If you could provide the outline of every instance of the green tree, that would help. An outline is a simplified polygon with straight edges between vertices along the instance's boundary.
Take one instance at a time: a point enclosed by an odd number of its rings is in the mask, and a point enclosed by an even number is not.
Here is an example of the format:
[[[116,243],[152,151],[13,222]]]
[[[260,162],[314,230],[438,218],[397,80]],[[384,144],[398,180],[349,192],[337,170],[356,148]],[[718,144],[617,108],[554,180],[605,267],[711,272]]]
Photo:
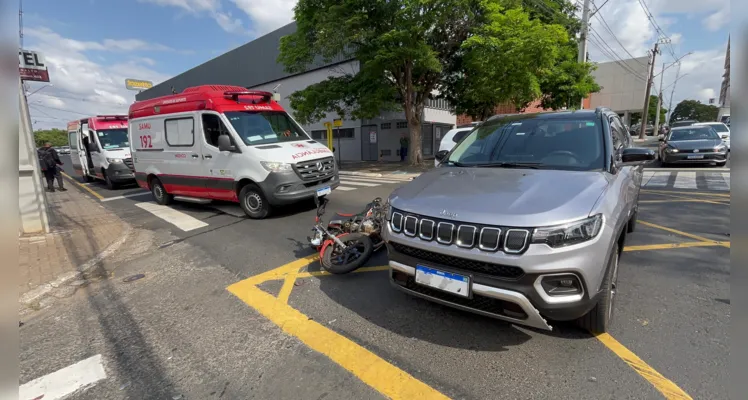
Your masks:
[[[657,103],[659,99],[657,95],[650,95],[650,99],[648,111],[648,119],[647,117],[648,124],[654,124],[656,117],[657,107]],[[660,124],[664,124],[666,120],[666,115],[667,111],[664,107],[660,107],[660,118],[659,120]]]
[[[719,107],[712,105],[704,104],[697,100],[684,100],[677,104],[670,117],[670,124],[678,120],[689,119],[703,122],[716,121],[719,111]]]
[[[302,72],[320,61],[327,62],[337,59],[357,59],[358,71],[346,71],[292,94],[290,100],[296,116],[303,124],[323,119],[327,112],[336,112],[340,117],[371,118],[386,110],[403,109],[410,133],[409,161],[413,164],[422,162],[421,139],[421,122],[424,105],[428,98],[468,89],[454,86],[458,78],[467,76],[485,82],[490,78],[507,81],[503,87],[511,92],[500,94],[518,104],[525,103],[541,92],[539,78],[532,73],[539,74],[554,61],[558,46],[567,40],[564,27],[550,25],[545,27],[548,32],[539,32],[537,22],[529,19],[516,0],[300,0],[295,8],[296,32],[281,39],[279,60],[289,72]],[[524,53],[527,49],[511,43],[528,45],[533,56],[539,56],[538,49],[544,48],[548,55],[542,54],[539,62]],[[513,22],[529,28],[528,32],[513,28]],[[479,55],[481,50],[498,52],[490,55]],[[533,44],[531,39],[540,39],[540,44]],[[512,74],[506,77],[500,73],[507,71]],[[510,63],[513,68],[510,72],[505,64]]]
[[[39,147],[43,146],[46,142],[50,142],[54,146],[63,146],[68,145],[68,134],[66,130],[55,128],[47,130],[38,130],[34,131],[34,138],[36,146]]]

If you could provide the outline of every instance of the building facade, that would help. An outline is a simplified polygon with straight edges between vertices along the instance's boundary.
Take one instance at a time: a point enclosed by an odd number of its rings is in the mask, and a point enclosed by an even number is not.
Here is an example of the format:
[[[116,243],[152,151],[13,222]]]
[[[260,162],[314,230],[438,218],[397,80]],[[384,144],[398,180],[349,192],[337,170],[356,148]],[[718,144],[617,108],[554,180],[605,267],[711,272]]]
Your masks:
[[[293,93],[333,76],[356,73],[359,69],[359,61],[341,56],[327,63],[317,60],[303,73],[293,74],[285,72],[283,65],[277,63],[280,38],[295,32],[297,26],[294,22],[187,71],[136,95],[136,100],[144,100],[179,92],[188,87],[210,84],[236,85],[258,90],[273,91],[280,94],[282,106],[293,116],[293,110],[290,105],[289,96]],[[333,136],[336,157],[341,161],[399,161],[400,141],[401,134],[408,134],[407,123],[403,112],[386,112],[370,120],[344,119],[341,127],[334,129]],[[430,159],[434,154],[444,133],[455,126],[457,118],[443,100],[429,100],[423,112],[422,139],[423,156]],[[325,124],[339,118],[335,113],[328,113],[324,119],[316,123],[302,126],[314,139],[327,144]]]
[[[725,59],[724,68],[723,78],[720,92],[719,105],[721,109],[726,109],[727,114],[729,115],[730,101],[730,38],[728,38],[728,41]],[[721,113],[724,114],[724,110],[721,110]]]

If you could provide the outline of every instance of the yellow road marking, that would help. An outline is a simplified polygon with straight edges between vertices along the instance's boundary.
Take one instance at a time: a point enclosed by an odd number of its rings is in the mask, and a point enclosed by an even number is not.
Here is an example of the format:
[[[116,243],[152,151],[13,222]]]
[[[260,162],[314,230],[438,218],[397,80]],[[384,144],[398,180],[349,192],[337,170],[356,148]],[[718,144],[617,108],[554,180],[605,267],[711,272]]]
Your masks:
[[[661,200],[640,200],[639,203],[668,203],[683,202],[704,203],[708,203],[726,205],[730,205],[730,203],[720,202],[716,201],[702,200],[695,200],[687,199],[673,198],[675,199]]]
[[[722,242],[712,241],[707,242],[705,241],[701,241],[699,242],[671,243],[661,244],[643,245],[625,246],[623,251],[641,251],[652,250],[673,249],[678,248],[701,247],[718,246],[722,246]]]
[[[644,193],[658,194],[659,193],[670,194],[674,194],[693,195],[704,196],[723,197],[730,198],[731,194],[724,194],[704,192],[688,192],[676,191],[654,190],[648,190],[642,189],[641,192]]]
[[[436,390],[347,338],[327,328],[280,300],[259,289],[254,285],[265,280],[277,279],[296,273],[303,263],[309,264],[309,259],[317,258],[309,256],[260,275],[266,277],[261,280],[252,277],[229,286],[227,290],[276,324],[285,332],[296,337],[310,348],[323,354],[365,383],[385,396],[394,400],[407,399],[449,399]]]
[[[595,337],[620,358],[624,361],[641,376],[651,383],[656,389],[664,395],[666,399],[678,400],[693,399],[671,381],[666,378],[651,367],[624,346],[613,337],[606,333],[601,334],[596,334]]]
[[[289,271],[284,280],[284,282],[280,290],[278,295],[278,299],[284,303],[288,303],[289,298],[294,286],[298,274],[298,270],[294,271]]]
[[[687,197],[682,196],[678,196],[670,194],[660,193],[653,193],[654,195],[661,196],[669,197],[675,199],[681,199],[677,201],[686,201],[699,202],[716,204],[725,205],[729,205],[729,199],[725,200],[720,198],[712,199],[714,200],[699,199],[695,199]],[[674,202],[677,200],[664,200],[664,202]]]
[[[61,171],[61,174],[67,178],[73,183],[77,185],[87,191],[94,196],[100,200],[104,199],[104,197],[96,192],[90,188],[82,184],[64,172]]]
[[[308,265],[309,264],[318,260],[318,254],[314,254],[306,257],[300,258],[292,262],[261,274],[256,275],[242,281],[240,282],[248,282],[255,285],[268,281],[273,280],[285,279],[286,275],[290,273],[296,273],[299,269]]]
[[[730,248],[730,242],[722,241],[716,241],[696,235],[691,234],[671,228],[666,227],[644,221],[638,221],[638,223],[647,226],[677,234],[697,240],[725,247]]]
[[[324,271],[310,271],[308,272],[303,272],[296,275],[297,278],[303,278],[325,276],[329,276],[334,274]],[[372,267],[362,267],[352,272],[355,273],[360,273],[369,272],[384,271],[389,269],[389,266],[374,266]]]

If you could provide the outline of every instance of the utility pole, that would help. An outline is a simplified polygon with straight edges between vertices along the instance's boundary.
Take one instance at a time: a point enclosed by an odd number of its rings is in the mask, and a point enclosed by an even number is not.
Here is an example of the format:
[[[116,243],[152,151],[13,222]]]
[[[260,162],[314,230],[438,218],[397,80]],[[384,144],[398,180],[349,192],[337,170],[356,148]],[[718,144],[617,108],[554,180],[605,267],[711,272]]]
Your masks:
[[[669,121],[673,111],[672,107],[672,103],[675,90],[677,82],[680,78],[680,63],[678,63],[678,69],[677,69],[675,81],[673,82],[673,86],[670,97],[667,115],[668,123]]]
[[[580,39],[578,47],[578,62],[582,63],[586,62],[587,57],[588,37],[589,31],[590,9],[590,0],[584,0],[583,8],[582,23],[582,27],[580,35]],[[580,101],[580,109],[584,109],[584,97]]]
[[[662,104],[663,98],[663,90],[664,72],[666,68],[666,63],[663,63],[663,67],[661,73],[660,72],[661,77],[660,84],[658,92],[658,99],[655,118],[654,129],[653,134],[656,135],[659,130],[660,116],[660,112]]]
[[[659,45],[664,43],[668,43],[670,39],[662,38],[655,43],[654,47],[650,61],[650,70],[647,79],[647,84],[645,92],[645,99],[644,108],[642,112],[641,123],[640,130],[639,139],[643,139],[645,138],[649,104],[651,90],[653,81],[656,56],[659,52]]]

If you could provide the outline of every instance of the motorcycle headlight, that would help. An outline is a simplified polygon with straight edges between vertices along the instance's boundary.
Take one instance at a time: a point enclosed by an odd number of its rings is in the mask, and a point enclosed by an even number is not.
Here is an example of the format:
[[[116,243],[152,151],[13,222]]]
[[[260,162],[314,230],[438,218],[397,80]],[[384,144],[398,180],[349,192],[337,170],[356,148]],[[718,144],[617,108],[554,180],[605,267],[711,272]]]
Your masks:
[[[292,168],[291,164],[278,162],[260,161],[261,164],[267,171],[272,172],[281,172],[290,171]]]
[[[111,158],[107,158],[107,160],[109,163],[116,164],[122,163],[124,161],[121,159]]]
[[[600,233],[603,223],[603,219],[602,214],[598,214],[585,219],[562,225],[548,227],[536,228],[533,233],[532,243],[546,244],[554,248],[567,246],[584,242],[593,239]]]

